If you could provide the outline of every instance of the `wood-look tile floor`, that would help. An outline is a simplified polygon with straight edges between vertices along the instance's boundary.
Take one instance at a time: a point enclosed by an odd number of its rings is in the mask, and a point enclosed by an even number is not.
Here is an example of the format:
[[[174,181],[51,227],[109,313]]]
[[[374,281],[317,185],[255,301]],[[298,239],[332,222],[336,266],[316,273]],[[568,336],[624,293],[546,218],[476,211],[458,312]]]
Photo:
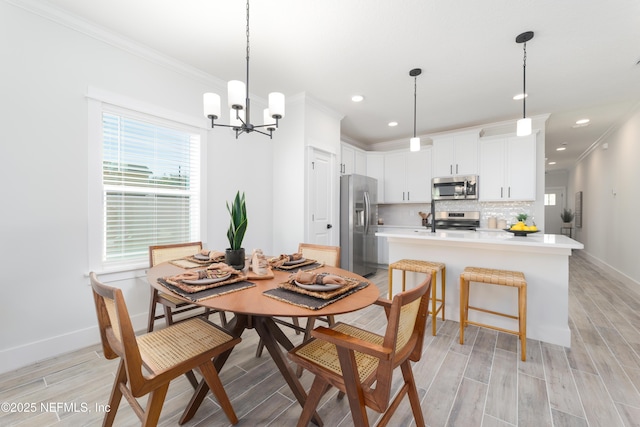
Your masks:
[[[520,362],[518,340],[514,336],[471,326],[467,329],[465,346],[458,343],[459,323],[451,321],[438,322],[438,336],[432,337],[428,326],[422,360],[414,365],[425,420],[429,426],[481,426],[485,427],[530,426],[639,426],[640,420],[640,291],[615,280],[576,253],[570,259],[570,325],[573,346],[569,349],[528,339],[526,362]],[[99,345],[40,362],[0,376],[0,401],[16,405],[35,404],[33,412],[0,412],[0,425],[41,426],[71,426],[100,425],[103,414],[100,409],[107,401],[118,362],[103,359]],[[301,410],[266,351],[261,358],[255,358],[256,334],[248,330],[220,375],[242,426],[294,426]],[[191,395],[192,388],[183,376],[171,384],[160,421],[161,426],[174,426]],[[352,425],[347,400],[337,400],[335,389],[324,397],[319,413],[327,427]],[[229,422],[210,395],[188,426],[228,426]],[[384,328],[384,314],[377,306],[339,317],[340,319],[373,330]],[[116,417],[116,426],[140,425],[124,398]],[[406,398],[390,423],[395,427],[414,424]],[[380,270],[371,280],[379,286],[382,295],[386,294],[387,270]],[[301,380],[308,390],[312,377],[306,372]],[[301,338],[291,333],[292,342],[297,343]],[[371,421],[378,417],[370,411]]]

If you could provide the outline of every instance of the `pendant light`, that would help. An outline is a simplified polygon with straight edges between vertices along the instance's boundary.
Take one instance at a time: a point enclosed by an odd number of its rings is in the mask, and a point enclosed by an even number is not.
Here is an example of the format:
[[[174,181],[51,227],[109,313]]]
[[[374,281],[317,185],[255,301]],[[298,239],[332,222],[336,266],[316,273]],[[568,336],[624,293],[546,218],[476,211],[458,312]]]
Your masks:
[[[413,136],[410,140],[410,151],[415,152],[420,151],[420,139],[416,135],[416,114],[417,108],[416,110],[417,102],[417,77],[421,74],[422,70],[419,68],[414,68],[409,73],[410,76],[414,77],[414,123]]]
[[[532,31],[528,31],[521,34],[516,37],[516,42],[520,44],[521,42],[523,45],[523,88],[523,118],[517,121],[517,128],[516,132],[517,136],[526,136],[532,134],[532,122],[531,118],[526,118],[526,100],[527,96],[526,89],[526,43],[534,37],[534,33]]]
[[[211,120],[211,127],[220,126],[233,128],[237,139],[240,134],[245,133],[257,132],[272,138],[272,134],[278,127],[279,119],[283,118],[285,113],[285,99],[282,93],[274,92],[269,94],[268,99],[268,108],[263,111],[263,116],[264,124],[260,125],[251,124],[250,111],[249,86],[249,55],[250,51],[249,38],[249,1],[247,0],[246,7],[246,83],[238,80],[233,80],[228,82],[228,105],[230,109],[230,125],[219,124],[214,122],[221,116],[220,95],[213,93],[206,93],[203,95],[204,111],[204,115]],[[267,132],[257,129],[259,128],[264,128]]]

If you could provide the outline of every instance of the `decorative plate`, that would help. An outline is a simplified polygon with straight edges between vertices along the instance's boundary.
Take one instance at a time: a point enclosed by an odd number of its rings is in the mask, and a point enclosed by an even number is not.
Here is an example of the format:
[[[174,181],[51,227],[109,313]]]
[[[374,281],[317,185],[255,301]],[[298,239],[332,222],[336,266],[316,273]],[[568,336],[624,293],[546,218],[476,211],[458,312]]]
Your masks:
[[[301,288],[306,290],[313,291],[329,291],[338,289],[344,285],[336,284],[328,284],[324,285],[314,284],[302,284],[294,280],[295,284]]]
[[[208,278],[193,280],[183,280],[182,282],[186,284],[195,285],[206,285],[220,282],[228,279],[231,275],[231,273],[229,273],[224,276],[212,278]]]
[[[306,261],[306,258],[301,258],[301,259],[284,262],[283,266],[284,265],[287,266],[291,266],[296,265],[302,263]]]
[[[512,233],[516,236],[520,236],[525,237],[528,235],[526,234],[531,234],[539,232],[541,230],[530,231],[532,230],[517,230],[505,229],[503,230]]]
[[[211,260],[210,259],[209,255],[197,254],[196,253],[193,257],[198,260],[207,261]]]

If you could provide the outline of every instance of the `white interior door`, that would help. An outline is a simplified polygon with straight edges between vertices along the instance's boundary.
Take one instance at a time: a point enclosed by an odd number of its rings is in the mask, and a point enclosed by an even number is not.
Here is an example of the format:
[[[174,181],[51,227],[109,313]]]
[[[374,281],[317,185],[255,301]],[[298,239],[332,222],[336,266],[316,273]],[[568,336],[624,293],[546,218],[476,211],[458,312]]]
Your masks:
[[[334,156],[329,153],[314,149],[312,149],[309,182],[309,212],[310,216],[309,233],[309,243],[328,245],[335,245],[334,220],[335,216],[334,209],[335,205],[334,198],[334,185],[333,178]]]
[[[545,189],[545,219],[544,230],[545,234],[561,234],[562,221],[560,217],[561,211],[567,206],[565,194],[567,190],[563,187],[549,187]]]

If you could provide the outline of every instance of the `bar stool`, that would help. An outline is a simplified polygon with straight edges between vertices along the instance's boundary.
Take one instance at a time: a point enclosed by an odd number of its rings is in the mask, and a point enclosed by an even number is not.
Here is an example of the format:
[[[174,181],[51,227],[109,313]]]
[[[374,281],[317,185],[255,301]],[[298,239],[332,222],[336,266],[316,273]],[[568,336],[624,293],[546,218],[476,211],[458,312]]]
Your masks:
[[[466,267],[460,276],[460,344],[464,344],[464,330],[467,325],[473,325],[492,329],[507,333],[513,334],[519,337],[521,344],[521,357],[522,361],[526,361],[526,315],[527,299],[526,292],[527,286],[524,274],[521,272],[473,267]],[[477,307],[469,306],[469,288],[470,282],[476,282],[503,286],[518,287],[518,316],[493,311]],[[476,322],[468,320],[468,312],[470,309],[496,315],[518,320],[519,322],[519,331],[510,330],[486,324]]]
[[[431,274],[431,309],[429,312],[432,317],[432,335],[436,336],[436,322],[437,314],[441,312],[442,320],[445,321],[445,289],[446,267],[444,263],[417,260],[403,259],[389,265],[388,276],[388,289],[389,299],[392,300],[392,284],[393,270],[402,270],[402,291],[405,291],[406,271]],[[441,274],[441,299],[437,298],[436,276],[439,271]],[[437,305],[438,301],[441,304]]]

